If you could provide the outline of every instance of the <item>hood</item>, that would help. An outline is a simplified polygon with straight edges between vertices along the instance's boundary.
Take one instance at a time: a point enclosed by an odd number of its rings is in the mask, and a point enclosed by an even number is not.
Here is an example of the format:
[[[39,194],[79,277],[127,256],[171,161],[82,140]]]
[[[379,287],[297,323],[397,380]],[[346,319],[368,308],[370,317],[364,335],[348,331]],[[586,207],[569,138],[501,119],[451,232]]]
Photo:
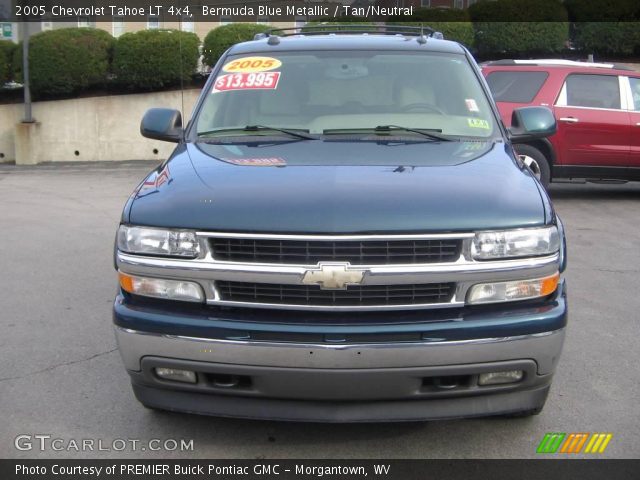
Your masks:
[[[527,170],[521,170],[507,150],[511,148],[500,142],[401,142],[388,137],[384,142],[337,140],[295,141],[284,142],[280,140],[248,144],[187,144],[178,146],[171,160],[149,176],[130,204],[128,220],[133,224],[221,231],[298,233],[436,232],[523,227],[545,224],[545,213],[543,203],[535,181]]]

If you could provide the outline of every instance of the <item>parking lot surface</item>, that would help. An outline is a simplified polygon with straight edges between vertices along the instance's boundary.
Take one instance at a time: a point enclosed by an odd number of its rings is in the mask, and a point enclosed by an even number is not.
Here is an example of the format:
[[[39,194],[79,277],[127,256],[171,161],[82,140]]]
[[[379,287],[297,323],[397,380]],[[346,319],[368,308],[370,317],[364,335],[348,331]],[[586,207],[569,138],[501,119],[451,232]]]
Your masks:
[[[0,166],[0,410],[0,457],[7,458],[369,458],[509,458],[536,457],[535,449],[546,432],[611,432],[613,436],[604,458],[640,458],[640,342],[640,184],[612,185],[553,184],[550,189],[556,208],[566,225],[569,250],[568,278],[570,319],[564,352],[544,413],[529,419],[481,419],[398,424],[302,424],[224,419],[148,411],[136,403],[115,345],[111,322],[111,305],[117,284],[113,263],[113,241],[122,207],[131,191],[154,164],[140,163],[84,164],[28,167]],[[13,444],[16,436],[44,434],[63,439],[61,451],[41,450],[35,440],[31,450],[17,450]],[[150,439],[193,439],[193,450],[134,450],[128,440],[141,440],[140,447]],[[70,440],[101,439],[103,447],[121,446],[114,439],[127,440],[127,449],[77,452]]]

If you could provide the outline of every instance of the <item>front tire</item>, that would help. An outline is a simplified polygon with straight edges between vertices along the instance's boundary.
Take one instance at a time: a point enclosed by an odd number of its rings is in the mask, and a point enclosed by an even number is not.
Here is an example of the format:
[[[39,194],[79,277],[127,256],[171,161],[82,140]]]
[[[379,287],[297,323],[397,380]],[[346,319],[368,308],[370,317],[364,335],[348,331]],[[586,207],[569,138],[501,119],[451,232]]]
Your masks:
[[[535,147],[528,145],[517,145],[515,148],[516,152],[520,157],[524,164],[525,163],[546,189],[550,182],[550,165],[548,159]]]

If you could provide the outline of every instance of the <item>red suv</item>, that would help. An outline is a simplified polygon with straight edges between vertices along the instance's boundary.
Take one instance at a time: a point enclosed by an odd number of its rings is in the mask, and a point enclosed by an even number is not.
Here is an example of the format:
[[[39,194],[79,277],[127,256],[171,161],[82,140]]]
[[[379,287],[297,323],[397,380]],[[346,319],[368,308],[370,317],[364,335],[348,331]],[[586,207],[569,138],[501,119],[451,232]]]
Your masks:
[[[516,150],[545,186],[551,181],[560,178],[570,179],[640,181],[640,72],[608,64],[587,63],[563,60],[502,60],[483,64],[482,70],[496,101],[504,123],[509,127],[513,110],[526,105],[539,105],[551,108],[558,124],[557,134],[547,138],[515,146]]]

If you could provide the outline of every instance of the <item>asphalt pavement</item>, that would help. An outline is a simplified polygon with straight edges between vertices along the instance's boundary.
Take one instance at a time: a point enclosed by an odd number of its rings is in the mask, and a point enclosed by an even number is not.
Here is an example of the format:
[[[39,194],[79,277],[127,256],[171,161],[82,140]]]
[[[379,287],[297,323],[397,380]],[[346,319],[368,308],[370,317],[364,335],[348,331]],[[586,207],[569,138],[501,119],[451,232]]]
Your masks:
[[[621,185],[552,185],[550,192],[567,229],[569,252],[568,278],[570,318],[565,348],[544,413],[529,419],[483,419],[393,424],[304,424],[239,420],[154,412],[143,408],[134,398],[116,347],[111,322],[111,306],[117,283],[113,263],[113,241],[123,204],[134,187],[154,164],[136,163],[48,165],[32,167],[0,166],[0,437],[0,457],[5,458],[391,458],[532,458],[545,432],[611,432],[613,436],[603,458],[640,458],[640,280],[640,183]],[[169,441],[167,450],[139,450],[151,439]],[[83,440],[94,440],[94,451],[77,452],[73,445]],[[172,440],[194,441],[189,451],[174,450]],[[43,452],[34,435],[51,435]],[[57,438],[59,451],[50,449],[50,440]]]

